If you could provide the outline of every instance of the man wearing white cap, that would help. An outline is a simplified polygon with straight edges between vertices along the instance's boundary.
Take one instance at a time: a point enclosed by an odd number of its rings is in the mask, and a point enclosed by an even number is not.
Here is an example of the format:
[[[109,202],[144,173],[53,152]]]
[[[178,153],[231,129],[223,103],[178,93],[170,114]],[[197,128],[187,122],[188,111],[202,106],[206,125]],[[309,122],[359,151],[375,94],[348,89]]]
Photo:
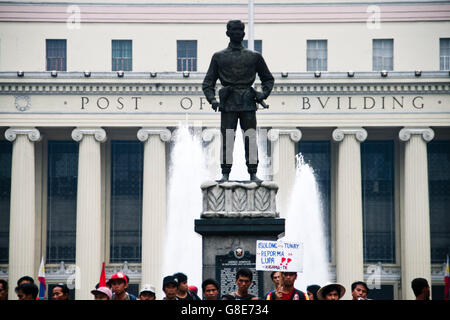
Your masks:
[[[139,300],[154,300],[156,299],[155,292],[155,287],[149,284],[145,284],[141,290],[138,297]]]

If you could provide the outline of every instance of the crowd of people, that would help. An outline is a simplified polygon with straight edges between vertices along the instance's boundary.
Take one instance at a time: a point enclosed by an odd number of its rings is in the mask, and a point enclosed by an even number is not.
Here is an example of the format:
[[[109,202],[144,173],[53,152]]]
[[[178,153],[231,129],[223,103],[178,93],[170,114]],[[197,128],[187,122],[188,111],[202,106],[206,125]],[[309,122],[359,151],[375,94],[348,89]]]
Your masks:
[[[272,272],[271,277],[274,289],[268,292],[262,297],[258,297],[248,292],[252,284],[253,274],[250,269],[243,268],[236,271],[236,291],[221,295],[219,283],[214,279],[210,278],[203,281],[201,285],[203,300],[333,300],[340,300],[344,295],[346,291],[345,287],[338,283],[332,283],[321,287],[317,285],[308,285],[306,293],[294,287],[297,276],[297,272]],[[143,285],[137,297],[127,291],[129,284],[129,277],[121,271],[112,275],[104,287],[97,284],[91,292],[94,300],[156,300],[156,288],[150,284]],[[164,295],[163,300],[202,300],[198,295],[197,287],[188,285],[188,276],[180,272],[164,277],[162,288]],[[27,275],[18,280],[15,290],[18,300],[38,300],[39,289],[32,278]],[[417,300],[430,300],[430,287],[427,280],[422,278],[416,278],[410,283]],[[351,286],[351,295],[353,300],[368,300],[369,287],[362,281],[356,281]],[[66,284],[58,283],[48,294],[48,299],[55,300],[69,300],[69,289]],[[0,278],[0,300],[8,300],[8,282]]]

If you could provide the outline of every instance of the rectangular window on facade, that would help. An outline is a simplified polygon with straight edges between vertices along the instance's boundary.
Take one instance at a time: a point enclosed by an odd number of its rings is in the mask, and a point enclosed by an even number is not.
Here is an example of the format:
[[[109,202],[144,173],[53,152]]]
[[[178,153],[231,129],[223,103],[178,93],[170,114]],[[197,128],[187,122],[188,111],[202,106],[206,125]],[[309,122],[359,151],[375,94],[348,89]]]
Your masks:
[[[361,146],[362,184],[363,218],[363,236],[364,258],[364,263],[395,263],[395,218],[394,195],[394,141],[365,141]]]
[[[429,190],[430,222],[431,258],[431,262],[440,264],[446,262],[446,255],[450,253],[450,216],[449,212],[450,204],[450,140],[443,141],[435,140],[428,143],[427,147],[428,153],[428,168]]]
[[[311,166],[314,171],[315,176],[318,186],[321,199],[324,219],[325,233],[328,239],[331,239],[330,227],[331,201],[331,147],[329,141],[301,141],[298,145],[298,151],[303,157],[305,163]],[[331,248],[328,241],[329,252],[328,253],[330,262],[331,260]]]
[[[177,71],[197,71],[197,40],[177,40]]]
[[[11,179],[12,143],[8,141],[0,141],[0,264],[8,264],[9,254],[9,237],[10,215],[10,201]]]
[[[61,71],[67,71],[67,44],[65,39],[46,39],[46,71],[54,71],[52,70]]]
[[[48,148],[47,204],[47,236],[46,255],[47,263],[59,263],[63,261],[66,263],[74,263],[76,251],[76,216],[77,194],[78,158],[78,144],[73,141],[48,141]]]
[[[450,70],[450,38],[441,38],[440,41],[440,70]]]
[[[327,71],[327,40],[307,40],[307,71]]]
[[[254,40],[254,51],[259,52],[261,55],[262,53],[262,40]],[[243,40],[243,46],[246,48],[248,48],[248,40]]]
[[[389,71],[395,70],[393,68],[393,39],[373,39],[373,71],[380,71],[384,70]]]
[[[132,71],[132,40],[112,40],[112,71]]]
[[[142,206],[143,170],[143,144],[138,141],[111,141],[111,205],[110,213],[111,217],[110,236],[110,263],[135,262],[141,262]]]

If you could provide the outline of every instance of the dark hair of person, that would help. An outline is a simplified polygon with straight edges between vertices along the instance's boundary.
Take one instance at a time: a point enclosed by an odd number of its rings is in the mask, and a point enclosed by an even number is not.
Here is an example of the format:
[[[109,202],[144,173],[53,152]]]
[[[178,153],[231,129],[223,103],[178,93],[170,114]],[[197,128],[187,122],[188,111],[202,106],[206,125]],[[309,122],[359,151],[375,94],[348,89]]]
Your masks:
[[[219,289],[219,285],[217,281],[214,279],[210,278],[203,281],[202,286],[202,291],[205,292],[206,286],[211,284],[214,285],[217,289],[218,291]]]
[[[8,282],[4,279],[0,279],[0,283],[3,284],[3,288],[4,290],[8,290]]]
[[[17,282],[17,286],[20,286],[20,284],[22,281],[26,281],[32,283],[34,283],[34,279],[32,277],[28,276],[24,276],[20,278]]]
[[[307,288],[307,292],[311,292],[313,294],[314,300],[318,300],[317,292],[318,292],[321,287],[318,285],[309,285]]]
[[[69,289],[67,285],[63,283],[59,283],[55,285],[54,288],[56,287],[60,287],[62,291],[63,294],[69,294]]]
[[[273,278],[275,274],[276,273],[280,271],[274,271],[272,272],[271,272],[270,276],[273,281]]]
[[[333,291],[337,291],[337,294],[339,298],[341,298],[341,294],[339,286],[331,285],[324,288],[322,293],[323,297],[327,297],[326,296]]]
[[[242,268],[244,269],[239,269],[236,274],[236,280],[240,277],[238,276],[248,277],[251,282],[253,278],[253,274],[251,270],[247,268]]]
[[[366,291],[369,292],[369,289],[366,283],[362,281],[357,281],[353,283],[352,283],[351,287],[351,291],[353,291],[356,287],[357,285],[361,285],[365,287]]]
[[[23,294],[28,295],[30,295],[30,293],[35,300],[38,295],[39,290],[38,287],[33,283],[24,283],[16,288],[15,291],[17,294],[20,290]]]
[[[184,273],[178,272],[173,275],[176,279],[177,277],[178,283],[185,282],[187,281],[188,277]]]
[[[411,285],[413,291],[416,297],[421,294],[423,289],[428,287],[428,282],[426,279],[422,278],[417,278],[412,280]]]

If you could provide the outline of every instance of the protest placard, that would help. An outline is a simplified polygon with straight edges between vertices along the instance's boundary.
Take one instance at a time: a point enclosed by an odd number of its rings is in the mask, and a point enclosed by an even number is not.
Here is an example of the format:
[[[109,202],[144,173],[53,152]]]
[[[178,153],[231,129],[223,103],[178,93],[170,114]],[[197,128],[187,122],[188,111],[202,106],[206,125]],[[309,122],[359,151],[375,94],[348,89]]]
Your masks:
[[[256,249],[256,270],[263,271],[303,272],[303,243],[281,240],[277,241],[257,240]]]

